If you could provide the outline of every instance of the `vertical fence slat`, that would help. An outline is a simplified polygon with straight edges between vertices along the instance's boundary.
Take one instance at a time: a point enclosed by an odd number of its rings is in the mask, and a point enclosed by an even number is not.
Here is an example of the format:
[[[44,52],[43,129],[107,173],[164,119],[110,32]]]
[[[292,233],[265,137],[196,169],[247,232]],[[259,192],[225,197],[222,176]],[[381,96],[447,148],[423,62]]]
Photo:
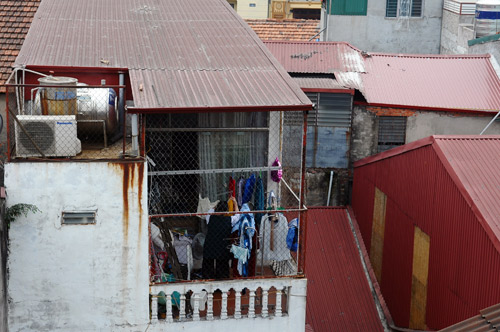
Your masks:
[[[207,320],[212,320],[214,319],[213,312],[213,292],[211,291],[209,291],[207,297]]]
[[[167,294],[166,297],[166,316],[167,322],[171,323],[173,322],[172,305],[172,298],[170,294]]]
[[[193,318],[194,321],[199,321],[200,319],[199,309],[200,305],[199,300],[200,302],[200,296],[198,293],[194,293],[193,295],[194,299]]]
[[[158,297],[155,295],[154,294],[151,298],[151,321],[153,324],[158,322]]]
[[[276,294],[276,303],[275,316],[278,317],[282,317],[282,291],[281,289],[277,289]]]
[[[179,319],[180,321],[184,321],[186,318],[186,310],[185,312],[186,304],[186,298],[185,294],[181,294],[180,297]]]

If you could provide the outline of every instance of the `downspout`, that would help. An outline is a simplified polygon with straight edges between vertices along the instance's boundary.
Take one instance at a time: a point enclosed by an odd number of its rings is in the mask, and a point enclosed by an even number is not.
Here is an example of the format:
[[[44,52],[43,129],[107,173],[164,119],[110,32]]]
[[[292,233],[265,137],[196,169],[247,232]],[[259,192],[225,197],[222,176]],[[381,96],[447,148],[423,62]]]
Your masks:
[[[306,159],[307,137],[307,121],[308,111],[303,111],[303,130],[302,153],[301,178],[301,185],[299,205],[300,212],[299,213],[299,242],[300,254],[301,254],[298,258],[298,271],[305,275],[306,273],[306,267],[305,265],[307,229],[307,209],[305,206],[306,178]]]
[[[124,111],[125,97],[125,93],[124,88],[119,88],[118,106],[119,114],[119,129],[120,127],[121,129],[124,124]],[[124,86],[125,84],[125,76],[123,72],[119,72],[119,85]]]

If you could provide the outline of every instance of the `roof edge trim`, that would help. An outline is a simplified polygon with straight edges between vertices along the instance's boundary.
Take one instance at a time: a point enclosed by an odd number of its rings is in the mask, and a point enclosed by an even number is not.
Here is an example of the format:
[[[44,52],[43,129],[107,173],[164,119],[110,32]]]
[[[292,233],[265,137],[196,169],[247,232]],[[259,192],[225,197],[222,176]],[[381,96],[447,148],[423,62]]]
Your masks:
[[[392,104],[374,103],[359,101],[354,102],[355,105],[366,106],[382,107],[397,108],[428,111],[445,112],[470,113],[474,113],[475,114],[479,113],[486,114],[497,114],[500,110],[486,109],[478,110],[480,109],[468,109],[450,108],[434,107],[424,106],[406,105]]]
[[[195,113],[218,112],[260,112],[283,111],[308,111],[312,110],[312,104],[306,104],[302,105],[283,105],[261,106],[229,106],[209,107],[211,106],[203,107],[173,107],[171,108],[167,107],[151,108],[129,107],[127,109],[128,113],[135,114],[151,114],[174,113]]]

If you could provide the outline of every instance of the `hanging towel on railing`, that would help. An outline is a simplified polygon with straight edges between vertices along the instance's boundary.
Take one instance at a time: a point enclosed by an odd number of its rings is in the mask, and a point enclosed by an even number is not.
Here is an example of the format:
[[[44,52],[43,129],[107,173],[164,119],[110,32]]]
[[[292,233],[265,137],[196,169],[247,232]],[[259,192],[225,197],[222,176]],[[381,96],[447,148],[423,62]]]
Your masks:
[[[262,178],[259,176],[256,183],[256,187],[254,197],[254,210],[264,210],[265,208],[265,199],[264,186]],[[262,213],[257,213],[256,215],[256,219],[257,227],[260,227],[260,221],[263,215]]]
[[[251,199],[253,195],[256,181],[255,175],[253,174],[246,180],[245,184],[242,201],[243,204],[250,202]]]

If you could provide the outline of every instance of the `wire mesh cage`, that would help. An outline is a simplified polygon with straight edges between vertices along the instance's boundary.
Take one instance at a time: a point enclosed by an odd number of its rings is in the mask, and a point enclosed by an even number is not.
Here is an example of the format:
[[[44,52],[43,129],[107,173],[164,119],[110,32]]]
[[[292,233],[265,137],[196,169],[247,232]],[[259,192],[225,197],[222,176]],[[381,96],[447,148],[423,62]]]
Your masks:
[[[146,148],[149,173],[149,212],[151,216],[151,282],[167,282],[198,279],[226,279],[246,277],[294,275],[298,273],[300,216],[304,209],[300,200],[301,195],[303,139],[303,112],[281,112],[204,113],[148,115],[146,121]]]
[[[133,141],[131,123],[124,114],[123,108],[119,109],[118,92],[125,87],[115,86],[92,86],[77,82],[75,78],[46,76],[42,78],[39,85],[21,84],[12,84],[7,86],[7,106],[9,153],[9,159],[32,159],[59,158],[82,159],[118,159],[132,155],[137,156],[140,148],[134,148]],[[137,146],[139,146],[139,135],[137,135]]]

